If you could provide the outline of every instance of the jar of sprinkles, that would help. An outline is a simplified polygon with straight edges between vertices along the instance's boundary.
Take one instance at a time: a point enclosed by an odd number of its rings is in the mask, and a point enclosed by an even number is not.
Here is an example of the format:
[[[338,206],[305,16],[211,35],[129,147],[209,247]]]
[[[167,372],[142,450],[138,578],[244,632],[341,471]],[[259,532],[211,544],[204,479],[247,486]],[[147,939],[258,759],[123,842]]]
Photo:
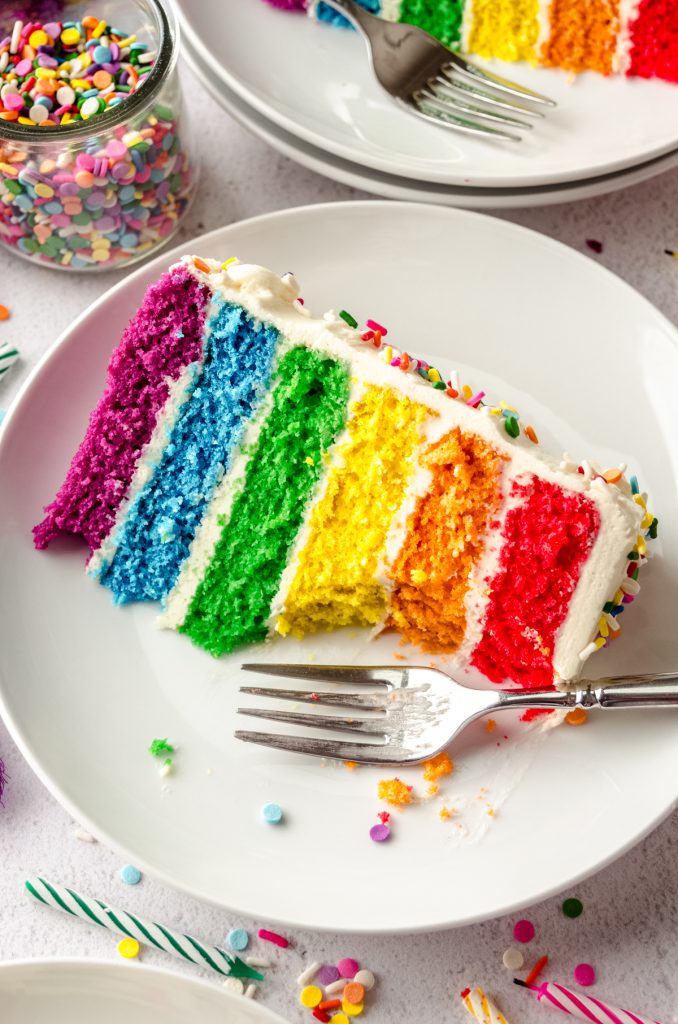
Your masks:
[[[92,0],[88,3],[53,0],[3,4],[0,25],[0,241],[34,262],[57,269],[88,271],[113,269],[145,258],[174,235],[193,195],[196,179],[195,159],[187,148],[176,64],[178,44],[176,23],[171,9],[157,0]]]

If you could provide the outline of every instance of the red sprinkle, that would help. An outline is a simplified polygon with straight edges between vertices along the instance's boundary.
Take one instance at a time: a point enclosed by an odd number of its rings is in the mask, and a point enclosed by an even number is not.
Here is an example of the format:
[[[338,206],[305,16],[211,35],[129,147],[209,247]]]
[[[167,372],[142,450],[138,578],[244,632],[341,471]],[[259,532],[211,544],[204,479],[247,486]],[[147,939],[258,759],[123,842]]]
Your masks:
[[[331,1020],[331,1016],[323,1010],[318,1006],[313,1009],[312,1014],[314,1018],[326,1024]]]
[[[316,692],[312,692],[310,695],[310,700],[315,701],[319,700],[319,694]]]
[[[361,340],[366,342],[372,340],[374,336],[374,332],[370,330],[361,333]]]
[[[598,254],[603,253],[603,242],[593,239],[586,239],[586,244],[589,249]]]
[[[469,995],[470,991],[471,991],[469,987],[465,987],[460,993],[460,998],[464,999]]]
[[[383,811],[378,814],[379,818],[383,824],[387,824],[390,819],[390,812]]]
[[[263,929],[259,929],[258,936],[263,940],[271,942],[282,948],[287,948],[289,945],[289,941],[279,934]]]
[[[388,334],[388,330],[374,320],[368,319],[366,322],[366,326],[371,329],[380,333],[384,337]]]

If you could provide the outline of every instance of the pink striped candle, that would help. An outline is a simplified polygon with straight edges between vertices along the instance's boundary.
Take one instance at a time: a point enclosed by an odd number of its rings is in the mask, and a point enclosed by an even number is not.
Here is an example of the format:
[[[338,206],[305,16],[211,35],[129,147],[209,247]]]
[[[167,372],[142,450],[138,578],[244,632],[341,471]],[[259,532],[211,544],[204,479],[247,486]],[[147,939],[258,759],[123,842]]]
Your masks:
[[[576,992],[555,983],[544,983],[538,986],[530,985],[516,979],[516,984],[529,988],[537,994],[538,1001],[550,1006],[578,1019],[596,1024],[662,1024],[655,1019],[639,1015],[627,1010],[616,1008],[592,996]]]

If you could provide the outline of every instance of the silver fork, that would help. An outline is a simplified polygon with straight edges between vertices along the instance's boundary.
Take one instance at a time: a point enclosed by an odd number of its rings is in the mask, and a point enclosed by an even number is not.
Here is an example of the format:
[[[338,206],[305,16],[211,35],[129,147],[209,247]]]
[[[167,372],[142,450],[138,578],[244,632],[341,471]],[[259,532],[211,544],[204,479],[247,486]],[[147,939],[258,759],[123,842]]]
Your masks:
[[[507,710],[540,708],[546,709],[658,707],[678,705],[678,674],[658,674],[607,678],[595,681],[582,680],[574,691],[560,692],[552,690],[512,691],[471,689],[436,669],[414,667],[376,667],[264,664],[243,664],[243,671],[326,684],[333,683],[370,687],[373,692],[347,692],[336,690],[298,690],[242,686],[240,693],[343,710],[346,717],[260,708],[238,708],[238,713],[280,723],[367,736],[368,742],[346,741],[238,730],[234,735],[241,740],[288,751],[367,764],[392,765],[416,764],[430,758],[447,746],[473,720]]]
[[[523,117],[542,117],[541,111],[526,104],[544,108],[557,106],[552,100],[470,63],[420,28],[403,23],[392,23],[371,14],[353,0],[324,0],[334,9],[342,14],[361,32],[368,44],[371,66],[380,85],[407,111],[425,120],[463,133],[510,141],[521,141],[521,137],[506,130],[512,128],[530,129],[533,125]],[[322,0],[311,0],[311,10],[315,9]]]

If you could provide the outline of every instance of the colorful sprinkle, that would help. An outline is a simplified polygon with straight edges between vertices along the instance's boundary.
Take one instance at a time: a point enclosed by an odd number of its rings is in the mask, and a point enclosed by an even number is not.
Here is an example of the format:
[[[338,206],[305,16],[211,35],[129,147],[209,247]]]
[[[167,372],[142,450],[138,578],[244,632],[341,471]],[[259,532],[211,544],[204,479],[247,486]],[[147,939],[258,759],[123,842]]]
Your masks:
[[[282,822],[283,818],[283,812],[280,806],[275,803],[267,803],[262,807],[261,812],[262,819],[269,824],[276,825]]]
[[[313,962],[301,973],[297,979],[297,984],[302,987],[307,986],[315,977],[322,965],[318,962]]]
[[[341,1005],[341,999],[331,999],[329,1000],[325,1000],[319,1004],[319,1009],[326,1011],[333,1009],[338,1009]]]
[[[480,405],[482,400],[485,396],[485,391],[479,391],[474,394],[467,401],[467,405],[471,407],[476,408]]]
[[[136,885],[142,880],[142,872],[134,866],[130,864],[125,864],[120,870],[120,876],[123,882],[129,885]]]
[[[231,992],[236,995],[243,995],[245,987],[243,982],[241,979],[234,977],[228,977],[223,982],[223,986],[226,990]]]
[[[154,739],[149,748],[149,753],[155,757],[159,757],[175,753],[175,749],[173,745],[168,742],[167,738],[162,739]]]
[[[244,928],[237,928],[232,930],[228,933],[226,941],[228,945],[232,950],[240,952],[246,949],[249,944],[249,934]]]
[[[326,1011],[322,1009],[318,1006],[312,1010],[312,1015],[315,1019],[320,1021],[324,1024],[328,1024],[332,1018]]]
[[[521,969],[524,963],[524,958],[522,953],[514,947],[510,947],[503,953],[502,960],[504,967],[511,971],[516,971]]]
[[[380,333],[383,338],[388,334],[388,330],[380,324],[375,321],[371,319],[367,319],[366,324],[367,328]]]
[[[549,960],[548,956],[544,955],[538,959],[528,974],[525,980],[526,984],[530,985],[534,983],[548,964]]]
[[[342,1000],[342,1011],[349,1017],[355,1017],[361,1015],[365,1005],[361,1003],[357,1004],[352,1004],[346,1000]]]
[[[588,717],[587,712],[584,708],[578,707],[566,714],[565,719],[566,723],[571,726],[581,726],[585,724]]]
[[[375,842],[383,842],[389,839],[391,834],[390,827],[386,824],[378,824],[371,827],[369,833],[371,839]]]
[[[529,943],[535,938],[535,927],[533,923],[526,919],[522,919],[515,923],[513,931],[514,938],[517,942],[524,943]]]
[[[342,958],[336,965],[341,978],[350,979],[354,978],[359,969],[359,964],[354,958]]]
[[[586,987],[593,985],[596,980],[596,975],[594,967],[587,963],[580,963],[575,968],[573,974],[575,981],[580,985]]]
[[[10,310],[4,305],[0,303],[0,321],[7,320],[10,316]]]
[[[336,966],[332,965],[323,965],[318,972],[318,979],[323,987],[327,988],[327,987],[340,979],[340,975]]]
[[[525,433],[529,440],[534,444],[538,444],[538,437],[533,427],[529,425],[525,427]]]
[[[356,974],[353,980],[363,986],[365,991],[369,991],[374,987],[376,979],[372,971],[362,968]]]
[[[343,998],[349,1003],[355,1005],[363,1003],[365,992],[364,987],[358,982],[352,981],[347,984],[343,992]]]
[[[258,937],[265,941],[268,941],[282,948],[287,948],[289,945],[289,940],[278,934],[265,929],[259,929],[258,933]]]
[[[513,438],[517,438],[520,433],[520,429],[517,418],[513,415],[509,415],[505,417],[504,422],[505,430],[508,435]]]
[[[300,1000],[301,1004],[308,1008],[314,1008],[320,1004],[323,998],[322,990],[316,986],[307,986],[300,992]]]
[[[603,251],[603,242],[593,239],[586,239],[586,244],[588,248],[597,254],[601,254]]]
[[[583,913],[583,903],[577,898],[572,897],[563,901],[562,906],[562,911],[565,916],[571,919],[576,919]]]
[[[347,323],[349,327],[357,328],[358,322],[352,315],[345,310],[341,310],[339,314],[342,320],[343,320]]]
[[[124,938],[117,944],[117,951],[124,959],[134,959],[139,955],[140,949],[140,944],[135,938]]]

